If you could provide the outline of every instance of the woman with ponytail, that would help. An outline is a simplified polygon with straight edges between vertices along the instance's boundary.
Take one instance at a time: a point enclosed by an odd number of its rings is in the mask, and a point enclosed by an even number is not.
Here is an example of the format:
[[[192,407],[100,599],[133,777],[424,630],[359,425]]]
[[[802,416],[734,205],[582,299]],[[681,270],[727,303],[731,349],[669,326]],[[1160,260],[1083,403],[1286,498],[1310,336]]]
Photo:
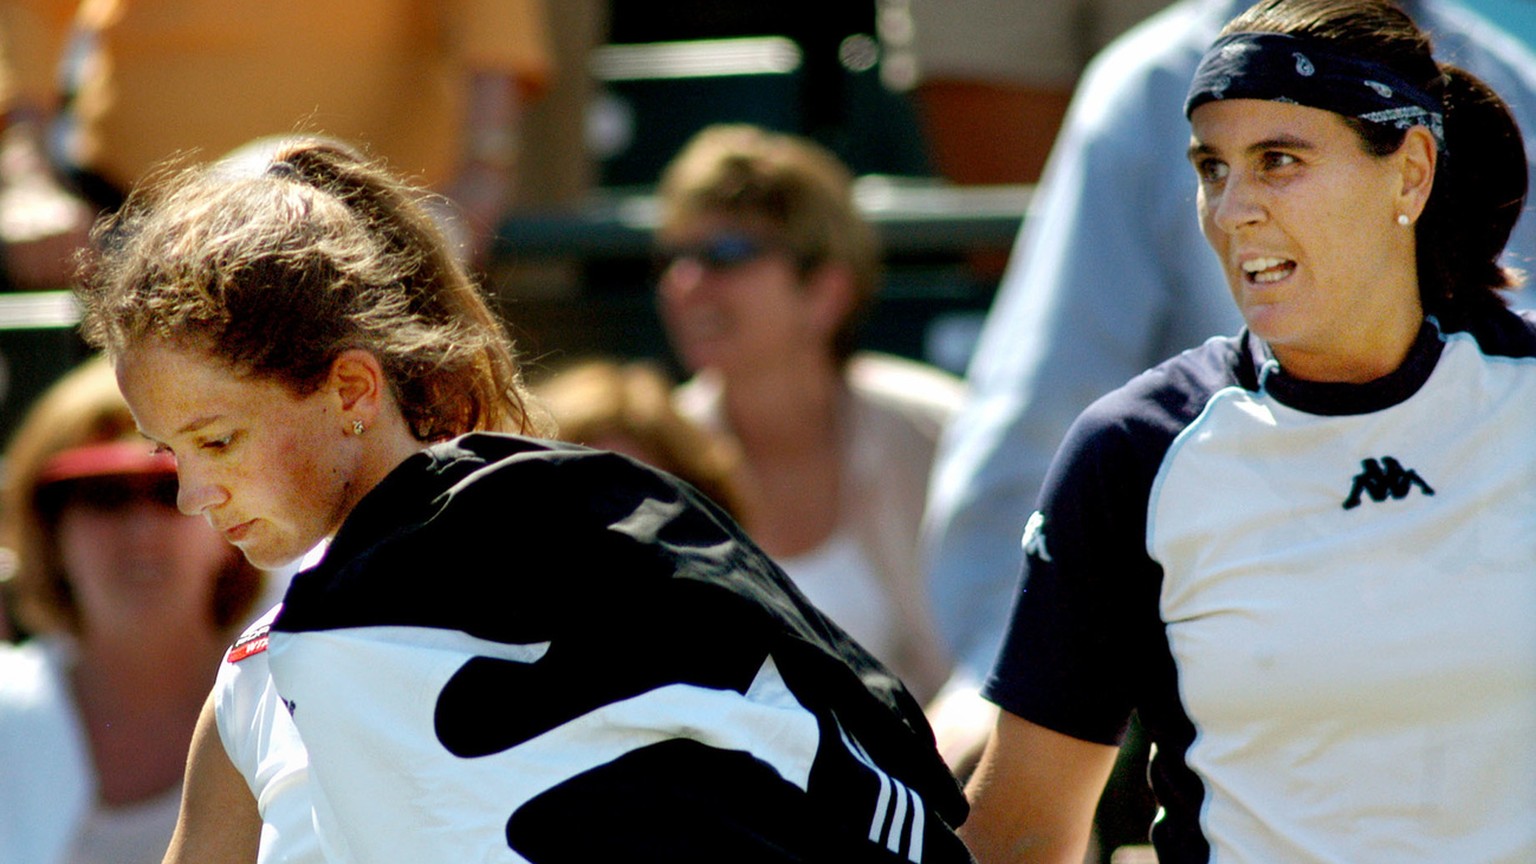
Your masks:
[[[1200,222],[1247,326],[1238,337],[1214,339],[1150,370],[1087,409],[1063,442],[1025,535],[1026,574],[1007,639],[985,694],[1003,709],[969,789],[973,815],[962,832],[981,861],[1081,862],[1097,800],[1132,712],[1156,747],[1149,778],[1163,811],[1150,832],[1160,862],[1536,861],[1536,428],[1536,315],[1508,311],[1500,293],[1520,282],[1498,259],[1526,197],[1527,167],[1520,133],[1502,100],[1470,74],[1432,60],[1429,37],[1385,0],[1263,0],[1231,22],[1200,63],[1186,102]]]
[[[202,516],[254,564],[274,568],[308,555],[280,605],[250,627],[227,653],[193,741],[180,820],[166,862],[332,862],[808,860],[970,860],[951,827],[964,820],[965,800],[935,749],[920,707],[899,682],[809,604],[724,512],[681,481],[616,454],[544,440],[552,431],[525,392],[510,341],[411,190],[342,145],[301,140],[282,145],[252,167],[193,169],[137,194],[99,233],[101,248],[79,290],[87,338],[107,352],[140,432],[176,459],[179,509]]]

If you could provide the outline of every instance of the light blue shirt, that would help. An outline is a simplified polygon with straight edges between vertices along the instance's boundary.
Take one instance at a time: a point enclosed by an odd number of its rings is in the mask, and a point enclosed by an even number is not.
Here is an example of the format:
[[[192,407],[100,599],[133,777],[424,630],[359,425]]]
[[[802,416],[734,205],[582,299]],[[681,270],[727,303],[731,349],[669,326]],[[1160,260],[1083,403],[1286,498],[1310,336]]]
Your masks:
[[[1536,47],[1536,0],[1464,0],[1465,5],[1498,25],[1530,46]]]

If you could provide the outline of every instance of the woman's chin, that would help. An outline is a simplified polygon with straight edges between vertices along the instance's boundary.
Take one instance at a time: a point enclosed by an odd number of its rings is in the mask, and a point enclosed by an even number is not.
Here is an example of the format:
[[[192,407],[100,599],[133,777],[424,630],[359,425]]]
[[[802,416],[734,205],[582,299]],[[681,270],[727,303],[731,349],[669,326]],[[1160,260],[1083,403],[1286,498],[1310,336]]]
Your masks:
[[[1259,304],[1248,306],[1242,310],[1243,317],[1248,328],[1254,335],[1268,343],[1283,342],[1293,329],[1290,325],[1290,316],[1281,304]]]
[[[258,543],[245,543],[237,547],[251,565],[263,570],[275,570],[284,569],[300,559],[307,550],[303,549],[295,550],[274,547]]]

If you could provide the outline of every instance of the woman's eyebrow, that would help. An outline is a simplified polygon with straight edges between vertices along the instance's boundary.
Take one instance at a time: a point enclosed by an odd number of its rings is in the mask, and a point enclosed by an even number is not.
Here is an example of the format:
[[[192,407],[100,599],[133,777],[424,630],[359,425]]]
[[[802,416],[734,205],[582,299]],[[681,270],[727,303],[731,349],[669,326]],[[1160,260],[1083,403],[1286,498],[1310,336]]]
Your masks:
[[[1315,145],[1308,139],[1293,135],[1281,134],[1253,143],[1244,149],[1250,153],[1256,153],[1278,149],[1287,150],[1310,151],[1316,149]]]
[[[1273,150],[1311,151],[1316,149],[1316,145],[1306,138],[1287,134],[1281,134],[1252,143],[1242,149],[1250,155]],[[1197,141],[1191,144],[1186,153],[1187,159],[1192,162],[1201,157],[1217,155],[1217,149]]]
[[[221,415],[204,415],[193,419],[178,430],[175,434],[180,435],[190,434],[203,428],[220,419]]]

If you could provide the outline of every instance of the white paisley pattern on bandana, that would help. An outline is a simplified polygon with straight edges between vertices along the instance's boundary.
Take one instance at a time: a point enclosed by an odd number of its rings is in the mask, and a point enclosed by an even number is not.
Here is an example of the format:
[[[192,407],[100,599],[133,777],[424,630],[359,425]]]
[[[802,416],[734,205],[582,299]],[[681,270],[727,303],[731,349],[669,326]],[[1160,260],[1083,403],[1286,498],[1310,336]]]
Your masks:
[[[1185,104],[1186,117],[1204,102],[1227,99],[1246,98],[1286,102],[1327,110],[1370,123],[1404,129],[1418,124],[1427,127],[1444,153],[1443,110],[1438,99],[1380,64],[1336,52],[1319,43],[1287,34],[1246,32],[1227,35],[1216,41],[1199,64]]]

